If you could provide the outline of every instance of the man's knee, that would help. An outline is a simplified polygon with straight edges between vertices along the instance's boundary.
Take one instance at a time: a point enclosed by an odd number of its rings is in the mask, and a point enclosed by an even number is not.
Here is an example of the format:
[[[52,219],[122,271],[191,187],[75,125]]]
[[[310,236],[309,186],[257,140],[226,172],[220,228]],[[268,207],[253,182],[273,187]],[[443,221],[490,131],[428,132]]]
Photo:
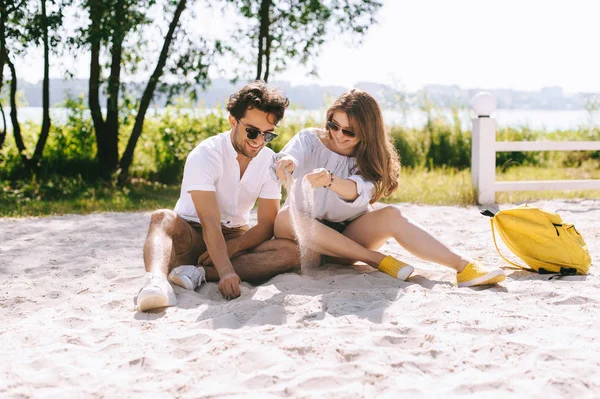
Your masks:
[[[272,240],[277,242],[278,257],[280,255],[283,262],[285,266],[291,267],[296,266],[300,264],[300,251],[299,247],[297,243],[291,240],[285,239]]]
[[[156,229],[164,231],[170,234],[174,232],[177,220],[178,215],[174,211],[167,209],[159,209],[151,213],[150,229]]]

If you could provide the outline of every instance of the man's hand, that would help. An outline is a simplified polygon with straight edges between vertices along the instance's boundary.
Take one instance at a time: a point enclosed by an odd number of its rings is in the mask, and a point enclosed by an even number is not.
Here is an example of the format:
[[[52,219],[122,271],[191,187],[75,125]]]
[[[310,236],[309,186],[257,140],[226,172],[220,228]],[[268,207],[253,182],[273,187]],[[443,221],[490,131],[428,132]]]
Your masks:
[[[238,252],[239,248],[239,243],[238,239],[233,239],[226,242],[227,249],[229,260]],[[199,256],[197,263],[197,265],[210,266],[214,265],[211,258],[207,249],[204,253]]]
[[[325,169],[323,168],[314,169],[313,172],[305,175],[305,177],[309,182],[313,188],[318,187],[328,187],[331,182],[332,175]]]
[[[236,298],[240,296],[240,277],[234,272],[221,276],[218,286],[219,290],[223,296],[227,299],[232,299]]]
[[[296,166],[292,158],[287,156],[285,156],[280,159],[276,161],[275,166],[277,176],[280,181],[284,182],[287,180],[287,176],[292,174],[294,171]]]

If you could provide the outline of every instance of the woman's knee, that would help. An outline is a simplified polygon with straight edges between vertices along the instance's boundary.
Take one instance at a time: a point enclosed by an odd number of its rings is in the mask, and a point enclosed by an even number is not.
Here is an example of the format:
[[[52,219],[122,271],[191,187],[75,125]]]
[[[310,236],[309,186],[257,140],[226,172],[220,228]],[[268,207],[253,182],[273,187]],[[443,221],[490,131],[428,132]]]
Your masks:
[[[388,205],[380,210],[382,220],[386,221],[395,222],[401,221],[406,219],[402,213],[401,210],[396,207],[392,205]]]
[[[276,218],[274,226],[274,234],[275,238],[295,239],[291,218],[291,215],[288,207],[283,207],[279,212]]]

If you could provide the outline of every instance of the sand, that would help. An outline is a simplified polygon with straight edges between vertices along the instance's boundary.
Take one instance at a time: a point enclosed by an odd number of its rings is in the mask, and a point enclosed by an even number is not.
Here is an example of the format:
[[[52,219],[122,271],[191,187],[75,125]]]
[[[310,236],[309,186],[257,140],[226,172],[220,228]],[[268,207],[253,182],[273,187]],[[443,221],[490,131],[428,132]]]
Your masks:
[[[545,209],[559,211],[563,218],[574,223],[587,241],[594,262],[589,275],[548,280],[545,276],[507,269],[507,281],[491,289],[456,288],[454,272],[412,257],[390,240],[382,250],[411,262],[417,269],[408,282],[400,282],[378,272],[366,273],[332,264],[310,275],[283,274],[258,287],[244,283],[241,297],[230,302],[221,297],[215,284],[205,284],[195,292],[176,288],[180,306],[153,313],[136,312],[132,299],[143,282],[142,246],[149,221],[149,213],[110,213],[26,219],[0,219],[0,343],[0,397],[257,397],[346,397],[505,397],[508,393],[520,397],[600,397],[600,281],[597,267],[600,262],[600,200],[537,202]],[[491,266],[504,266],[493,246],[487,218],[479,215],[477,207],[448,207],[396,204],[403,211],[447,243]]]

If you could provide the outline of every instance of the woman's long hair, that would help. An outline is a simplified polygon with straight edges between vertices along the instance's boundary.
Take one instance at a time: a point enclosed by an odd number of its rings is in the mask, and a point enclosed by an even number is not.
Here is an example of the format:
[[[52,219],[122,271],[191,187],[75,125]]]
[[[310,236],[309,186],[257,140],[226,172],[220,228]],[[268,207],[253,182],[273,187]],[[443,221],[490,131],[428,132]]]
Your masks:
[[[382,197],[390,196],[398,187],[400,164],[398,154],[385,127],[381,110],[376,100],[369,94],[358,89],[353,89],[341,95],[327,111],[327,121],[331,121],[333,114],[337,111],[342,111],[346,113],[349,120],[350,128],[356,135],[359,140],[354,153],[357,163],[359,174],[375,185],[375,191],[370,203],[376,202]]]

